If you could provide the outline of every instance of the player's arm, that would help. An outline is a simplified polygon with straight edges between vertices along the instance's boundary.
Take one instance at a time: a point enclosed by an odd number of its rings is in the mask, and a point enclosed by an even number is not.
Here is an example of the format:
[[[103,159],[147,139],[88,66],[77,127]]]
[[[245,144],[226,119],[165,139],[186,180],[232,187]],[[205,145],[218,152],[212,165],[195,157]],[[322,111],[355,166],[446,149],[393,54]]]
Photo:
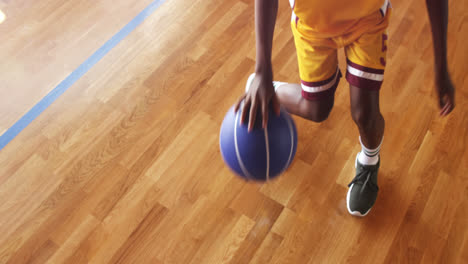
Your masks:
[[[255,19],[256,41],[256,64],[255,71],[256,75],[248,92],[241,97],[235,108],[236,111],[242,108],[241,121],[243,124],[248,114],[249,116],[249,130],[251,130],[255,122],[256,113],[258,107],[262,111],[263,125],[265,128],[268,118],[268,109],[271,101],[273,102],[273,106],[277,114],[279,114],[279,102],[277,98],[272,84],[273,76],[271,59],[273,35],[274,31],[278,7],[278,0],[255,0]],[[243,106],[241,107],[242,100],[244,100]]]
[[[447,64],[447,35],[448,13],[448,0],[426,0],[426,3],[432,31],[432,35],[434,47],[435,70],[436,80],[436,87],[438,94],[440,107],[441,109],[440,114],[444,116],[450,113],[455,106],[454,95],[455,93],[455,89],[451,81]]]

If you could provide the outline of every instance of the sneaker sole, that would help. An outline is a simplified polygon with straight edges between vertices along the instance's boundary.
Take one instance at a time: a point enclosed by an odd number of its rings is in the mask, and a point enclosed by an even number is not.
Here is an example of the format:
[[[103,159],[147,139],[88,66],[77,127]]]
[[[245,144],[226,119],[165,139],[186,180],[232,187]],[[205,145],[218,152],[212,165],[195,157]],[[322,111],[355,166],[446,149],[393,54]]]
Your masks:
[[[349,200],[351,191],[354,185],[355,184],[351,185],[347,193],[346,201],[347,207],[348,212],[352,215],[355,216],[363,217],[367,215],[371,210],[370,208],[365,214],[363,214],[358,211],[352,211],[349,206]],[[355,164],[355,169],[357,166],[357,160],[359,153],[358,154],[356,157]]]
[[[350,207],[349,206],[349,200],[351,191],[354,185],[353,183],[348,191],[346,199],[347,209],[350,214],[354,216],[364,217],[365,216],[372,210],[370,209],[364,214],[362,214],[358,211],[351,211]]]

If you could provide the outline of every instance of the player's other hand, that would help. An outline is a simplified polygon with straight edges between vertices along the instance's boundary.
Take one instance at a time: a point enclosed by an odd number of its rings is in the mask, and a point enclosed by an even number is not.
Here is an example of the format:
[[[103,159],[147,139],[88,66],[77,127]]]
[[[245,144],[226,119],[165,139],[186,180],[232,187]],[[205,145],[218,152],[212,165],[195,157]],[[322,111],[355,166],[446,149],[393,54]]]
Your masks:
[[[455,88],[448,73],[446,72],[436,79],[436,88],[438,95],[440,111],[440,116],[447,116],[455,107]]]
[[[262,127],[265,128],[268,122],[268,115],[270,102],[274,111],[278,116],[280,113],[280,104],[275,92],[272,81],[272,76],[269,74],[256,73],[255,77],[252,82],[249,89],[238,101],[235,106],[235,112],[241,110],[241,124],[244,124],[247,116],[249,121],[247,130],[252,131],[253,127],[254,127],[257,111],[261,111],[262,121]]]

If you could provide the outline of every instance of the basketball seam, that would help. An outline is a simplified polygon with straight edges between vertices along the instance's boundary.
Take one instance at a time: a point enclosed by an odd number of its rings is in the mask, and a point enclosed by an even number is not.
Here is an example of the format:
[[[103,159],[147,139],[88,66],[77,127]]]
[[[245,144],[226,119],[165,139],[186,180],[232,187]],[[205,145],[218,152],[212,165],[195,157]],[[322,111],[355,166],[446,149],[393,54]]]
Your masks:
[[[286,118],[290,134],[291,142],[290,154],[289,155],[288,160],[285,166],[282,171],[285,171],[288,167],[291,161],[292,156],[294,148],[294,133],[290,118],[288,117]]]
[[[235,146],[236,156],[240,165],[241,169],[247,178],[252,179],[251,175],[250,174],[245,166],[242,161],[239,150],[238,146],[237,133],[237,129],[239,116],[240,110],[236,115],[234,127],[234,136]]]
[[[268,132],[267,127],[265,127],[264,132],[265,137],[266,151],[266,180],[269,181],[270,175],[270,158],[269,145]]]

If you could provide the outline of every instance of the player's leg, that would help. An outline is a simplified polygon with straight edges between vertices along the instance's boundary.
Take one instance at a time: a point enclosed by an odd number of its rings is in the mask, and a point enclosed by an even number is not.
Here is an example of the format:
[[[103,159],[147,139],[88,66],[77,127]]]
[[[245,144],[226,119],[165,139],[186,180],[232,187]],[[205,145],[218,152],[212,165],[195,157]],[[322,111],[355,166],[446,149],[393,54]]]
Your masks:
[[[294,114],[315,122],[321,122],[327,119],[334,105],[334,93],[339,81],[339,74],[336,80],[331,80],[334,82],[332,87],[324,93],[311,93],[304,91],[302,85],[285,83],[280,85],[275,84],[276,88],[276,92],[281,103],[289,113]]]
[[[380,149],[383,139],[385,123],[384,119],[380,111],[379,100],[380,90],[383,80],[386,56],[386,45],[387,35],[385,29],[365,34],[351,44],[345,47],[347,59],[347,69],[346,78],[350,84],[351,114],[359,130],[362,149],[357,155],[356,160],[356,175],[349,185],[350,188],[347,195],[347,207],[349,212],[354,215],[360,216],[364,216],[370,211],[376,200],[378,191],[377,176],[380,165]]]
[[[379,100],[380,91],[377,89],[371,89],[367,86],[363,82],[351,82],[350,87],[351,111],[352,117],[359,130],[360,136],[361,150],[357,155],[355,164],[356,168],[356,175],[349,185],[350,188],[347,195],[347,207],[350,214],[358,216],[365,216],[370,211],[376,200],[378,192],[377,176],[380,165],[380,149],[383,139],[385,123],[384,119],[380,111]],[[350,73],[349,64],[348,65],[347,79],[353,78]]]
[[[377,149],[380,145],[382,141],[384,132],[385,122],[380,110],[379,101],[379,97],[380,93],[379,90],[372,90],[362,89],[352,85],[350,85],[351,113],[353,119],[359,130],[362,145],[366,147],[366,149]],[[370,162],[361,161],[363,163],[370,164],[374,164],[378,162]],[[366,158],[372,158],[371,156]]]
[[[341,77],[341,74],[338,69],[337,51],[334,42],[328,40],[324,40],[320,43],[310,41],[299,34],[296,28],[296,20],[292,19],[291,25],[294,37],[297,54],[301,84],[274,83],[277,95],[280,101],[281,105],[285,107],[289,113],[308,119],[315,122],[321,122],[327,119],[334,105],[334,93]]]
[[[315,122],[322,122],[327,119],[334,105],[334,94],[342,73],[337,72],[336,79],[332,81],[333,87],[323,92],[313,93],[305,92],[302,85],[282,82],[273,82],[274,87],[281,104],[290,113]],[[247,82],[246,89],[248,89],[254,77],[252,73]]]

